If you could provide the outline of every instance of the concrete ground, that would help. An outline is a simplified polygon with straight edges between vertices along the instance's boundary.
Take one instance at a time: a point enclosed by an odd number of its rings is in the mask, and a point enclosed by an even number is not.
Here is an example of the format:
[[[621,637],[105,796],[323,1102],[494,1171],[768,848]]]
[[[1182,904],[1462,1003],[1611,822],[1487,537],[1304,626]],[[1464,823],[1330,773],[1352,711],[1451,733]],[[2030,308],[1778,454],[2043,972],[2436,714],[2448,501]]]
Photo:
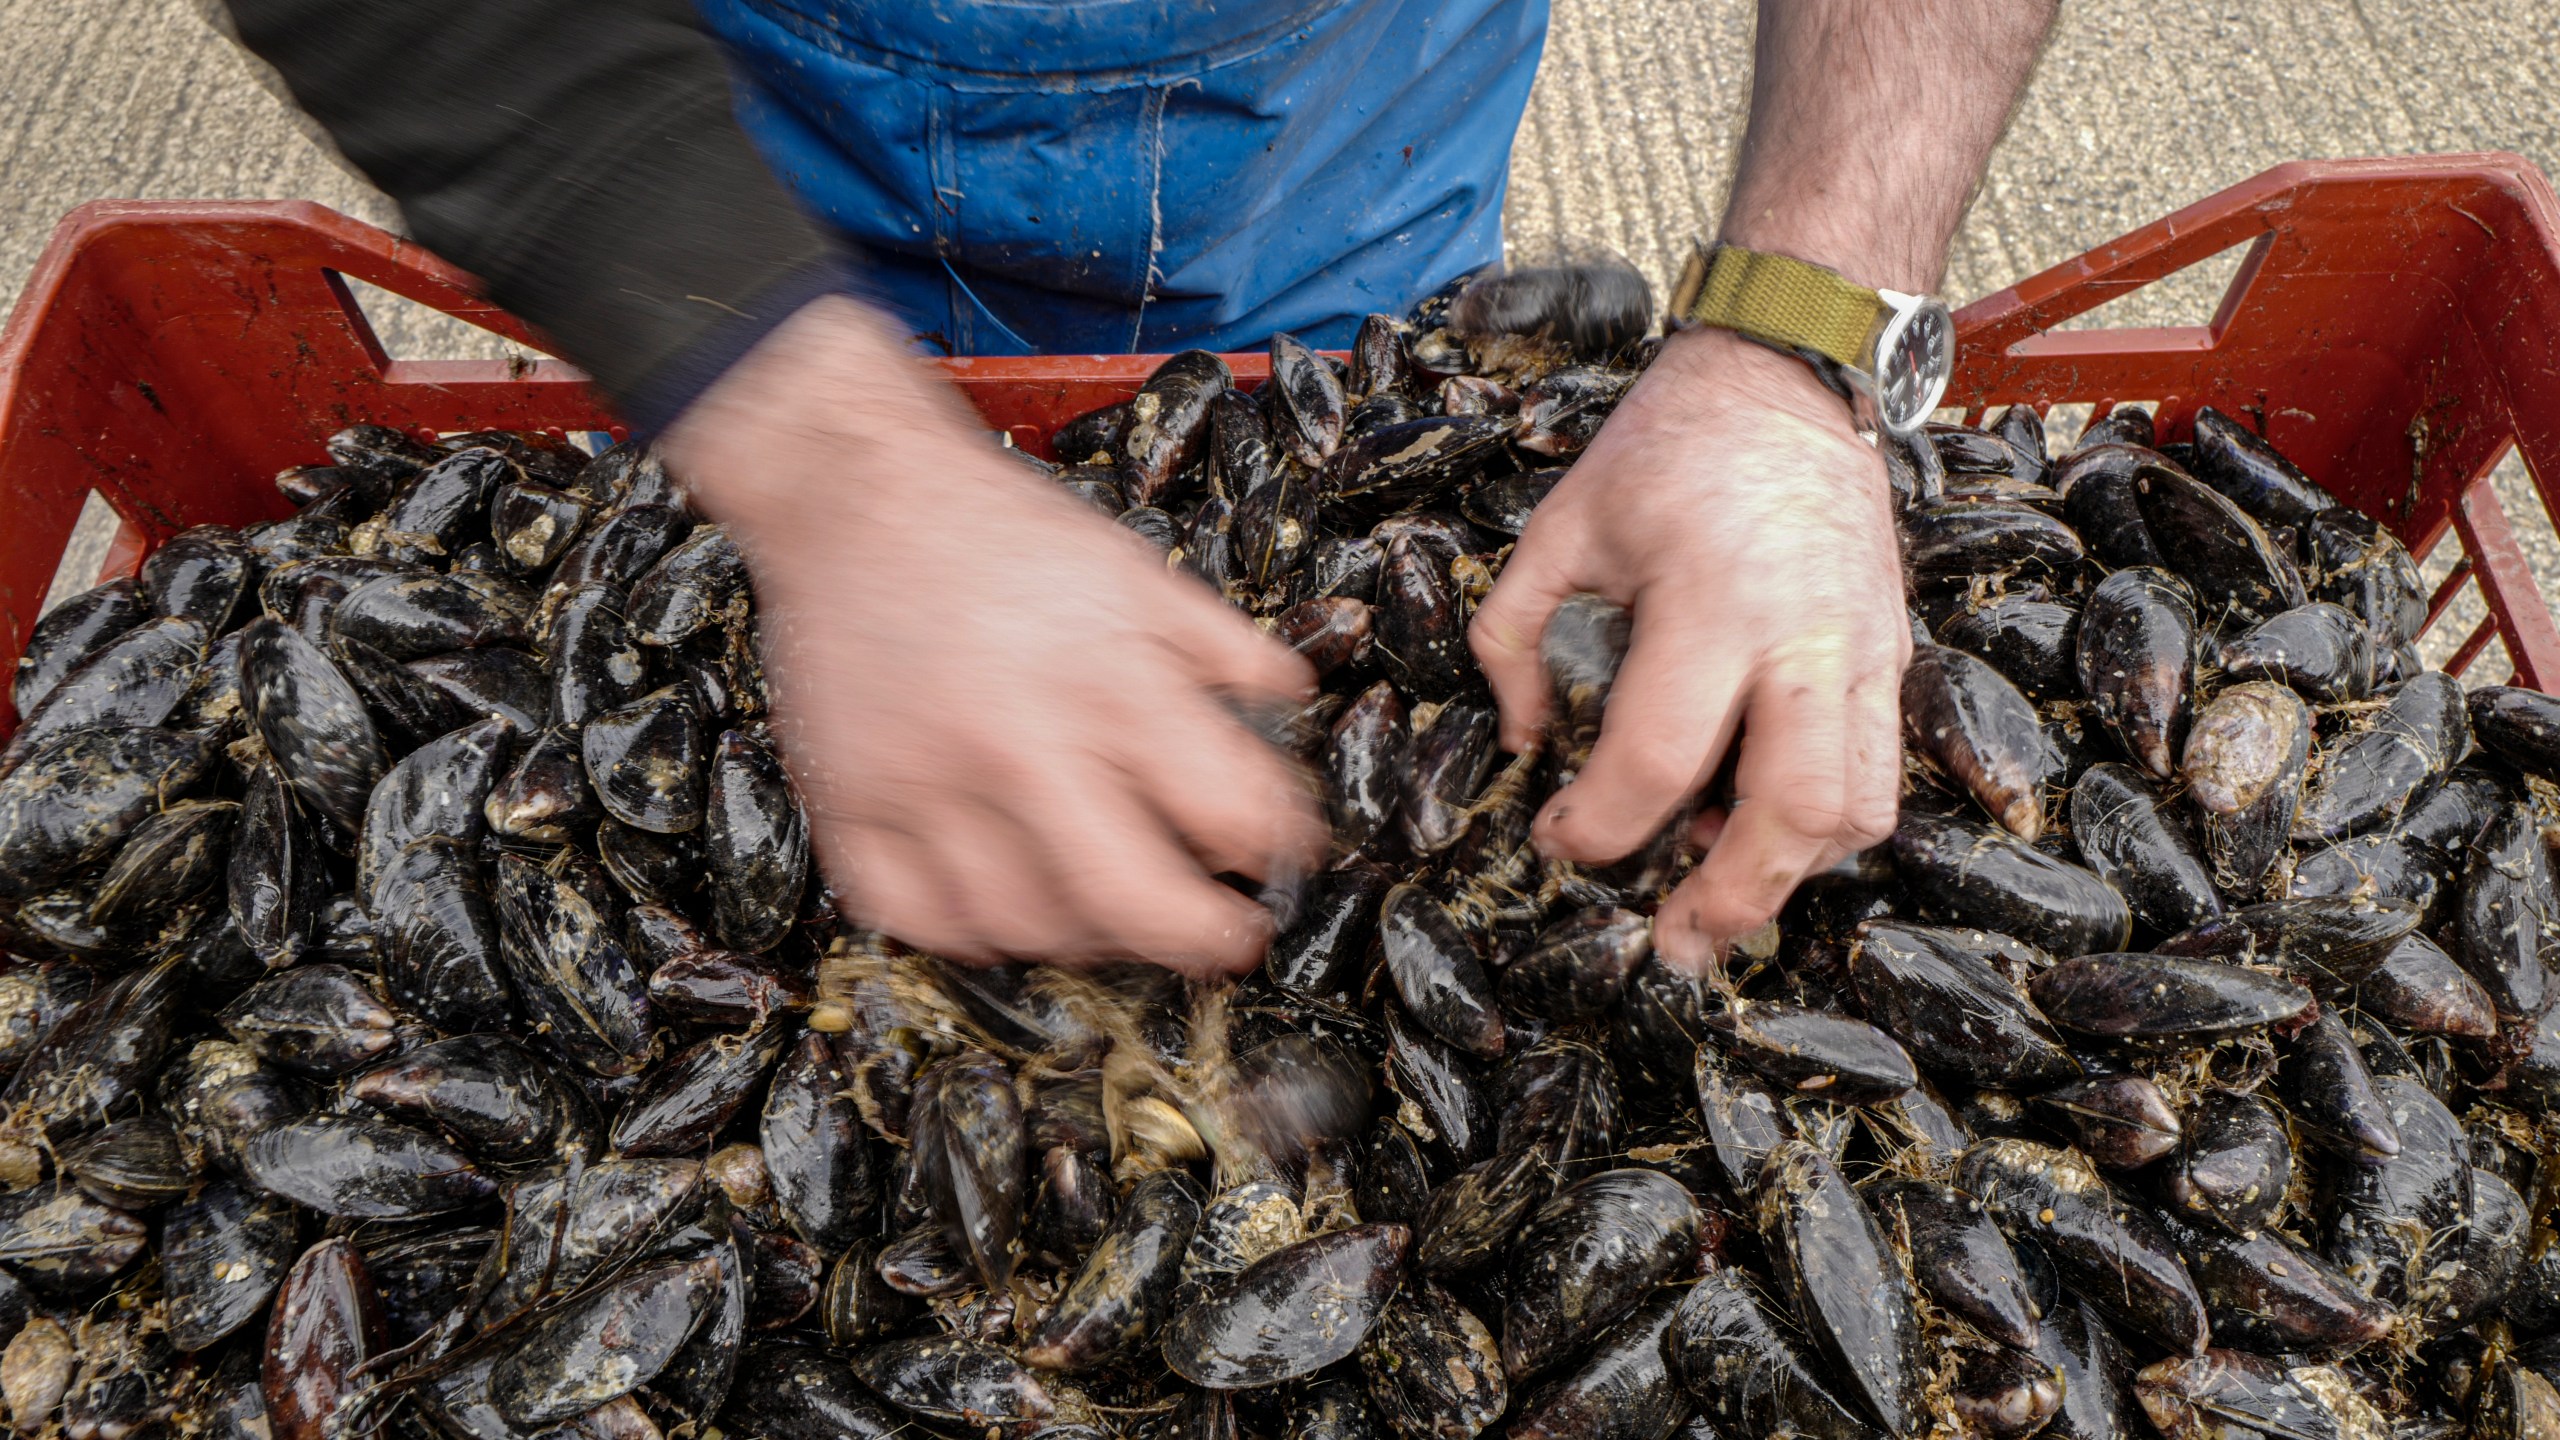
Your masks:
[[[2488,149],[2518,150],[2552,172],[2560,163],[2560,48],[2550,44],[2550,7],[2488,0],[2265,0],[2250,4],[2066,0],[2052,41],[1954,248],[1944,292],[1960,301],[2001,287],[2275,163],[2294,158]],[[316,199],[383,224],[397,223],[391,207],[315,142],[250,61],[209,29],[201,0],[0,0],[0,196],[0,301],[13,297],[59,214],[88,197],[292,197]],[[1509,231],[1515,249],[1534,250],[1562,237],[1608,243],[1666,282],[1688,238],[1712,228],[1748,97],[1752,0],[1555,0],[1555,28],[1514,159]],[[2106,319],[2119,324],[2194,322],[2209,313],[2229,269],[2207,264],[2114,304]],[[389,312],[382,327],[393,353],[421,356],[495,353],[495,340],[465,327]],[[2549,592],[2560,595],[2560,545],[2541,523],[2526,527]],[[2519,472],[2507,486],[2511,510],[2541,519]]]

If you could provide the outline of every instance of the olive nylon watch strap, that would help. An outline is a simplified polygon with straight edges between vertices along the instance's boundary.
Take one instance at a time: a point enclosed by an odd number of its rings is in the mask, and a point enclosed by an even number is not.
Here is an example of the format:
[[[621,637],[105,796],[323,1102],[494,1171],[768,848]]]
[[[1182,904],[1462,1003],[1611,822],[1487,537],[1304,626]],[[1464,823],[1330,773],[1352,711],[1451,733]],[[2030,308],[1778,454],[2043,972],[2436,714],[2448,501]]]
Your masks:
[[[1821,266],[1783,256],[1727,245],[1694,256],[1675,298],[1675,312],[1691,323],[1727,329],[1781,348],[1816,353],[1853,370],[1866,371],[1872,366],[1875,337],[1892,312],[1878,295]]]

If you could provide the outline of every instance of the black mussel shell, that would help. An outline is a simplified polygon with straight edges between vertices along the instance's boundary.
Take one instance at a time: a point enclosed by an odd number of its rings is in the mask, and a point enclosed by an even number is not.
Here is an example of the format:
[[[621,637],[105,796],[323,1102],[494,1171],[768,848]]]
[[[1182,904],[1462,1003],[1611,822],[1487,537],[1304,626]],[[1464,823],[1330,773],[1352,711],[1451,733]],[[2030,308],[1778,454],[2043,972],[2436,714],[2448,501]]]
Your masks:
[[[158,1249],[171,1345],[188,1354],[205,1350],[238,1331],[258,1315],[301,1251],[292,1204],[223,1178],[211,1182],[196,1196],[171,1205],[160,1218]]]
[[[2335,704],[2364,698],[2372,690],[2374,658],[2369,634],[2360,618],[2326,601],[2316,601],[2274,616],[2221,648],[2218,662],[2226,678],[2236,681],[2263,679],[2290,686],[2314,704]]]
[[[543,639],[544,668],[549,690],[549,714],[553,724],[574,728],[640,698],[648,679],[647,657],[630,636],[622,590],[605,582],[592,582],[567,588],[548,611],[550,618]]]
[[[1901,689],[1903,729],[1908,745],[1962,785],[1989,816],[2030,843],[2043,832],[2044,793],[2054,780],[2055,765],[2033,704],[1988,662],[1963,650],[1933,645],[1919,648],[1904,676]]]
[[[1960,500],[1914,506],[1900,517],[1905,556],[1915,578],[1924,585],[1961,588],[1977,576],[2000,575],[2044,579],[2070,575],[2085,557],[2081,539],[2065,522],[2027,506],[1995,502]]]
[[[2356,1004],[2367,1013],[2414,1035],[2438,1034],[2469,1039],[2485,1039],[2497,1032],[2497,1011],[2488,989],[2465,972],[2443,948],[2423,934],[2413,933],[2393,944],[2380,963],[2357,984]]]
[[[2242,427],[2236,420],[2210,406],[2200,407],[2193,419],[2193,475],[2266,525],[2300,526],[2314,516],[2335,507],[2338,501],[2262,438]]]
[[[262,1354],[267,1423],[275,1440],[319,1440],[338,1433],[351,1414],[356,1393],[371,1384],[363,1369],[383,1347],[381,1311],[362,1255],[347,1238],[320,1240],[297,1259],[278,1287]]]
[[[89,913],[92,922],[108,926],[127,925],[166,914],[212,885],[224,872],[242,807],[229,800],[180,801],[142,821],[125,841],[97,883]]]
[[[2172,1214],[2220,1227],[2233,1235],[2248,1236],[2273,1224],[2283,1211],[2294,1168],[2292,1142],[2281,1114],[2264,1100],[2250,1095],[2221,1093],[2205,1096],[2184,1116],[2179,1150],[2163,1178],[2163,1188]]]
[[[1308,1375],[1354,1353],[1397,1288],[1411,1235],[1406,1226],[1368,1223],[1320,1235],[1277,1250],[1245,1269],[1227,1288],[1174,1316],[1163,1329],[1161,1347],[1166,1363],[1186,1380],[1214,1390],[1268,1385]]]
[[[963,1423],[1004,1433],[1029,1433],[1054,1414],[1058,1404],[1041,1380],[1004,1349],[981,1341],[945,1335],[894,1340],[855,1351],[850,1366],[868,1389],[904,1411],[929,1420]]]
[[[159,615],[189,618],[212,634],[229,628],[248,592],[256,566],[237,532],[225,526],[207,525],[184,530],[167,540],[143,563],[138,577],[142,591]]]
[[[1325,795],[1337,850],[1345,854],[1368,854],[1382,838],[1393,839],[1389,826],[1397,817],[1403,785],[1409,770],[1405,707],[1393,683],[1381,680],[1361,693],[1333,724],[1325,754]]]
[[[966,1255],[988,1285],[1001,1286],[1011,1276],[1016,1259],[1015,1246],[1028,1189],[1028,1168],[1021,1106],[1009,1068],[998,1057],[969,1050],[928,1070],[916,1086],[907,1122],[911,1144],[909,1161],[934,1213],[956,1252]]]
[[[0,775],[11,771],[48,742],[76,731],[163,725],[197,684],[209,634],[204,624],[185,616],[146,620],[100,647],[46,694],[0,750]]]
[[[1811,1339],[1813,1348],[1835,1367],[1842,1389],[1890,1434],[1908,1435],[1920,1428],[1922,1365],[1917,1301],[1878,1221],[1827,1155],[1799,1139],[1777,1145],[1762,1166],[1756,1209],[1779,1285]]]
[[[2261,622],[2307,601],[2303,580],[2291,557],[2278,547],[2259,522],[2228,498],[2184,473],[2158,464],[2138,468],[2134,483],[2144,521],[2170,566],[2194,589],[2205,615]]]
[[[2083,445],[2048,470],[2048,483],[2061,497],[2063,518],[2084,538],[2092,555],[2113,568],[2163,565],[2163,556],[2143,518],[2135,482],[2137,473],[2146,466],[2165,466],[2169,462],[2146,442],[2101,441]]]
[[[2189,725],[2193,691],[2197,620],[2188,586],[2177,577],[2148,566],[2117,570],[2097,585],[2082,613],[2077,638],[2077,665],[2080,687],[2095,715],[2145,773],[2158,780],[2172,777]]]
[[[1886,1176],[1862,1186],[1862,1194],[1895,1245],[1907,1247],[1913,1278],[1932,1301],[1957,1313],[1993,1338],[2017,1348],[2032,1349],[2042,1312],[2012,1247],[1979,1201],[1954,1187],[1917,1178]]]
[[[1860,923],[1849,953],[1849,972],[1871,1018],[1931,1070],[1987,1084],[2032,1089],[2077,1077],[2081,1070],[2050,1023],[1987,957],[1997,942],[1977,932],[1878,919]]]
[[[449,454],[407,480],[391,498],[381,514],[377,552],[404,563],[425,564],[453,555],[476,533],[485,533],[484,521],[489,500],[502,485],[523,477],[515,463],[495,448],[469,447]]]
[[[745,1429],[773,1440],[893,1440],[907,1425],[878,1402],[844,1358],[816,1346],[765,1343],[749,1350],[739,1361],[731,1394],[735,1414]]]
[[[1852,1105],[1889,1101],[1910,1090],[1919,1078],[1909,1055],[1889,1034],[1864,1021],[1787,1002],[1736,999],[1724,1013],[1708,1017],[1711,1030],[1736,1060],[1791,1092]]]
[[[130,1211],[143,1211],[184,1196],[197,1178],[198,1163],[188,1155],[172,1125],[154,1115],[128,1116],[57,1148],[56,1158],[63,1173],[94,1199]]]
[[[515,1013],[505,976],[498,919],[477,854],[451,837],[430,836],[407,845],[377,877],[369,904],[378,916],[377,951],[386,992],[398,1002],[453,1033],[496,1028],[509,1023]]]
[[[2454,1116],[2415,1077],[2386,1073],[2372,1082],[2399,1143],[2396,1153],[2364,1157],[2342,1168],[2330,1215],[2330,1235],[2322,1253],[2361,1290],[2395,1306],[2424,1308],[2436,1300],[2449,1261],[2460,1256],[2474,1207],[2473,1174],[2466,1140]]]
[[[644,645],[669,646],[715,623],[742,618],[748,583],[746,561],[724,526],[704,524],[666,552],[631,586],[626,618],[632,637]]]
[[[166,802],[182,798],[202,780],[215,758],[215,746],[207,736],[152,727],[80,730],[43,745],[0,781],[0,899],[14,899],[37,893],[101,859]]]
[[[324,1078],[341,1077],[381,1056],[395,1044],[398,1018],[355,973],[337,965],[304,964],[250,987],[221,1012],[218,1019],[230,1035],[266,1062],[294,1072]]]
[[[549,1041],[575,1063],[597,1075],[635,1074],[653,1052],[646,982],[594,897],[582,889],[575,869],[557,874],[524,857],[506,853],[499,858],[496,896],[502,960],[520,1003],[536,1024],[547,1028]]]
[[[2382,1423],[2339,1372],[2306,1367],[2294,1370],[2245,1350],[2213,1349],[2189,1357],[2164,1359],[2138,1371],[2133,1388],[2145,1416],[2164,1440],[2229,1440],[2251,1435],[2296,1437],[2300,1440],[2347,1440],[2379,1430]],[[2362,1419],[2352,1414],[2353,1407],[2364,1407]]]
[[[2461,882],[2452,956],[2486,989],[2500,1016],[2535,1016],[2547,1008],[2553,988],[2553,878],[2549,853],[2530,808],[2515,804],[2491,821],[2470,847]]]
[[[1534,1215],[1512,1247],[1506,1296],[1501,1315],[1500,1351],[1505,1371],[1516,1383],[1564,1361],[1635,1307],[1653,1287],[1695,1265],[1702,1212],[1681,1183],[1652,1170],[1622,1169],[1597,1173],[1560,1192]]]
[[[464,1034],[437,1041],[385,1061],[347,1079],[345,1094],[397,1120],[434,1126],[451,1135],[477,1158],[493,1165],[524,1164],[548,1157],[584,1155],[592,1144],[591,1123],[584,1101],[550,1065],[516,1040],[498,1034]]]
[[[2302,982],[2324,999],[2336,999],[2362,980],[2420,923],[2418,908],[2401,900],[2343,896],[2297,898],[2243,907],[2200,923],[2161,942],[2156,948],[2163,954],[2234,959],[2278,970]]]
[[[787,935],[798,913],[810,866],[807,820],[780,761],[769,748],[749,733],[734,730],[723,733],[711,762],[701,840],[714,898],[714,917],[721,943],[732,950],[755,953],[771,949]]]
[[[1633,973],[1652,953],[1651,917],[1621,906],[1602,904],[1569,913],[1546,928],[1529,949],[1513,958],[1500,973],[1499,986],[1503,1001],[1515,1010],[1561,1023],[1598,1018],[1614,1007]]]
[[[1025,1346],[1024,1360],[1042,1369],[1086,1370],[1130,1356],[1163,1323],[1202,1206],[1198,1188],[1183,1171],[1157,1171],[1139,1182]]]
[[[432,836],[450,839],[467,846],[476,845],[486,829],[486,800],[506,766],[518,736],[503,717],[492,716],[423,744],[392,766],[370,796],[356,847],[358,893],[371,894],[377,876],[412,842]]]
[[[2088,767],[2073,785],[2069,816],[2074,844],[2086,864],[2124,896],[2137,924],[2154,933],[2174,933],[2205,922],[2222,913],[2223,905],[2208,865],[2183,814],[2166,803],[2143,776],[2128,766],[2105,761]]]
[[[2323,749],[2316,778],[2307,788],[2291,829],[2295,841],[2325,841],[2392,822],[2421,790],[2447,772],[2471,748],[2471,732],[2460,682],[2440,672],[2427,672],[2402,684],[2366,727]]]
[[[354,587],[331,609],[329,626],[333,636],[362,642],[400,662],[478,645],[520,645],[526,640],[531,597],[508,581],[470,573],[413,572],[384,575]]]
[[[155,610],[133,579],[116,579],[69,597],[45,612],[29,633],[12,677],[11,702],[21,718],[28,715],[61,680],[104,645],[152,616]]]
[[[1681,1295],[1668,1289],[1655,1295],[1602,1337],[1578,1367],[1529,1395],[1506,1433],[1516,1440],[1563,1440],[1567,1437],[1610,1435],[1662,1436],[1688,1408],[1667,1359],[1665,1340],[1678,1313]]]
[[[702,1161],[615,1157],[569,1173],[548,1174],[516,1185],[510,1194],[506,1231],[490,1249],[490,1262],[483,1269],[473,1317],[484,1325],[516,1314],[546,1295],[572,1293],[603,1267],[629,1255],[655,1237],[683,1232],[704,1194]]]
[[[2470,692],[2466,701],[2471,732],[2484,750],[2520,770],[2549,779],[2560,778],[2560,699],[2518,686],[2488,686]]]
[[[541,731],[522,746],[514,763],[493,786],[483,807],[488,827],[501,836],[541,843],[561,843],[577,830],[601,819],[602,810],[586,777],[580,737],[576,730],[561,727]]]
[[[1392,879],[1385,870],[1364,863],[1320,874],[1296,924],[1276,936],[1262,969],[1272,983],[1289,990],[1312,994],[1334,993],[1353,983],[1352,965],[1365,954],[1370,938],[1375,934],[1380,901]]]
[[[448,705],[466,720],[492,714],[506,718],[522,734],[533,734],[549,724],[550,698],[541,662],[525,650],[506,646],[485,646],[424,657],[407,663],[404,669],[444,696]]]
[[[1764,1293],[1746,1270],[1719,1266],[1685,1292],[1661,1346],[1679,1384],[1726,1435],[1802,1435],[1811,1440],[1880,1440],[1885,1435],[1857,1401],[1847,1398],[1832,1367],[1817,1359],[1780,1304]]]
[[[579,536],[596,503],[588,496],[533,480],[512,480],[498,487],[489,504],[490,534],[508,565],[519,573],[534,574],[550,569]]]
[[[243,697],[253,725],[298,800],[350,836],[360,832],[366,802],[388,763],[361,696],[319,647],[281,622],[262,617],[245,628],[240,655]]]
[[[391,751],[411,747],[461,726],[482,713],[426,676],[359,641],[331,640],[332,659],[363,699],[377,725],[377,734]]]
[[[761,1113],[759,1135],[774,1197],[787,1221],[806,1241],[829,1253],[843,1253],[860,1238],[862,1224],[876,1203],[881,1163],[851,1095],[844,1071],[827,1037],[811,1032],[798,1037],[777,1069]]]
[[[237,826],[226,876],[228,907],[243,944],[270,970],[293,965],[303,956],[325,898],[326,877],[320,836],[302,812],[278,763],[268,759],[252,772]]]
[[[2039,1009],[2063,1029],[2095,1037],[2163,1043],[2203,1043],[2222,1036],[2251,1032],[2292,1019],[2313,1005],[2311,993],[2302,986],[2261,971],[2217,961],[2147,953],[2088,954],[2059,962],[2030,981],[2029,990]]]
[[[250,1138],[242,1153],[243,1174],[254,1185],[328,1215],[358,1218],[407,1219],[467,1208],[490,1196],[496,1188],[460,1151],[427,1132],[391,1122],[339,1115],[315,1115],[293,1120]]]
[[[1513,430],[1506,418],[1482,415],[1427,416],[1359,429],[1355,414],[1347,442],[1325,463],[1318,480],[1328,506],[1345,507],[1374,515],[1394,511],[1464,488],[1481,474]]]
[[[713,1035],[673,1055],[651,1070],[629,1095],[610,1135],[614,1150],[625,1155],[676,1155],[696,1152],[723,1129],[756,1090],[791,1038],[788,1024],[772,1024],[744,1035]]]
[[[1983,1202],[2010,1233],[2033,1241],[2071,1288],[2118,1323],[2150,1342],[2182,1353],[2200,1350],[2206,1340],[2207,1324],[2202,1302],[2158,1219],[2112,1192],[2085,1156],[2021,1139],[1985,1139],[1964,1153],[1954,1183]]]
[[[719,1295],[720,1263],[710,1253],[633,1270],[533,1319],[497,1360],[490,1373],[490,1396],[509,1423],[530,1431],[584,1414],[652,1380],[670,1362]]]
[[[1167,496],[1175,478],[1197,457],[1206,439],[1212,403],[1234,383],[1232,373],[1222,358],[1203,350],[1188,350],[1170,357],[1153,373],[1130,403],[1128,431],[1122,448],[1130,498],[1135,504],[1152,505]]]
[[[628,825],[662,833],[689,831],[703,823],[708,775],[706,726],[699,699],[690,686],[678,685],[662,689],[590,720],[581,735],[588,779],[605,811]]]
[[[2287,1039],[2278,1076],[2278,1087],[2296,1129],[2303,1137],[2352,1156],[2379,1161],[2399,1153],[2399,1128],[2366,1062],[2355,1031],[2336,1014],[2326,1012]]]
[[[2077,693],[2076,638],[2080,612],[2076,607],[2022,596],[2005,595],[1958,612],[1938,626],[1939,642],[1982,657],[2032,700],[2068,698]]]
[[[1386,970],[1395,984],[1405,1012],[1442,1039],[1484,1059],[1501,1055],[1506,1029],[1474,943],[1440,903],[1416,885],[1406,884],[1390,889],[1382,905],[1379,930]]]
[[[1906,812],[1890,844],[1897,869],[1921,900],[1950,921],[2015,937],[2057,955],[2076,955],[2115,948],[2129,936],[2132,916],[2122,896],[2093,872],[2043,853],[2003,830],[1965,820]]]

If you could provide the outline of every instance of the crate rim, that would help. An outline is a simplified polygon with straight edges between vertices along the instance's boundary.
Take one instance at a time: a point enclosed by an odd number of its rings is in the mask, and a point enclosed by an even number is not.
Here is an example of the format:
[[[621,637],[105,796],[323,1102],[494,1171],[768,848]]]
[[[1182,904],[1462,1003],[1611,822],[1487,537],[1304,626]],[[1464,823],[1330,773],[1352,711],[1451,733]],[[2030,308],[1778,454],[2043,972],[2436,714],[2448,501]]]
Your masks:
[[[1950,401],[1977,416],[1990,405],[2131,399],[2193,402],[2194,396],[2055,394],[2050,376],[2077,360],[2205,362],[2213,354],[2283,218],[2307,189],[2336,182],[2471,181],[2496,189],[2525,234],[2502,237],[2478,216],[2453,205],[2501,246],[2536,245],[2560,274],[2560,195],[2531,161],[2512,151],[2489,151],[2403,157],[2298,160],[2276,165],[1984,296],[1955,311],[1961,362]],[[484,298],[474,277],[412,241],[314,200],[97,200],[78,205],[59,221],[0,330],[0,454],[5,454],[33,374],[25,362],[90,247],[123,230],[175,230],[194,238],[226,224],[289,230],[300,258],[442,311],[537,353],[550,348],[537,331]],[[2560,627],[2486,479],[2490,465],[2526,440],[2509,364],[2483,371],[2515,432],[2450,491],[2450,513],[2428,516],[2433,528],[2409,538],[2430,548],[2455,527],[2465,553],[2433,610],[2465,579],[2475,580],[2490,613],[2457,654],[2465,662],[2493,638],[2506,639],[2520,675],[2530,684],[2560,680]],[[933,357],[941,373],[968,391],[1044,391],[1053,397],[1133,390],[1164,357],[1156,354],[1052,354],[1003,357]],[[2253,237],[2258,239],[2207,325],[2057,330],[2071,318]],[[594,393],[583,374],[565,362],[395,360],[386,358],[385,381],[528,386],[546,394]],[[2532,466],[2546,511],[2560,510],[2560,462]],[[1240,380],[1253,383],[1268,373],[1264,355],[1229,355]],[[2555,451],[2546,431],[2532,458],[2551,462]],[[2430,203],[2412,200],[2403,222]],[[118,556],[129,568],[139,549]]]

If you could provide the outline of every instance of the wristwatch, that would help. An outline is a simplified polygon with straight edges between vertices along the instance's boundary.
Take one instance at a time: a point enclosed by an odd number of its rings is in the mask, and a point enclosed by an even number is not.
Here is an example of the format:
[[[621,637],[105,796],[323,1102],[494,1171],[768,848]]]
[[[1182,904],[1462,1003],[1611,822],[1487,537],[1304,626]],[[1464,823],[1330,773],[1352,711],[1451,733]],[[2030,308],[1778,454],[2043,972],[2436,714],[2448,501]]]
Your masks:
[[[1671,312],[1683,322],[1722,328],[1804,359],[1849,400],[1861,426],[1906,438],[1916,433],[1939,404],[1951,376],[1955,345],[1948,307],[1935,298],[1865,288],[1824,267],[1782,255],[1721,245],[1695,249],[1673,295]]]

